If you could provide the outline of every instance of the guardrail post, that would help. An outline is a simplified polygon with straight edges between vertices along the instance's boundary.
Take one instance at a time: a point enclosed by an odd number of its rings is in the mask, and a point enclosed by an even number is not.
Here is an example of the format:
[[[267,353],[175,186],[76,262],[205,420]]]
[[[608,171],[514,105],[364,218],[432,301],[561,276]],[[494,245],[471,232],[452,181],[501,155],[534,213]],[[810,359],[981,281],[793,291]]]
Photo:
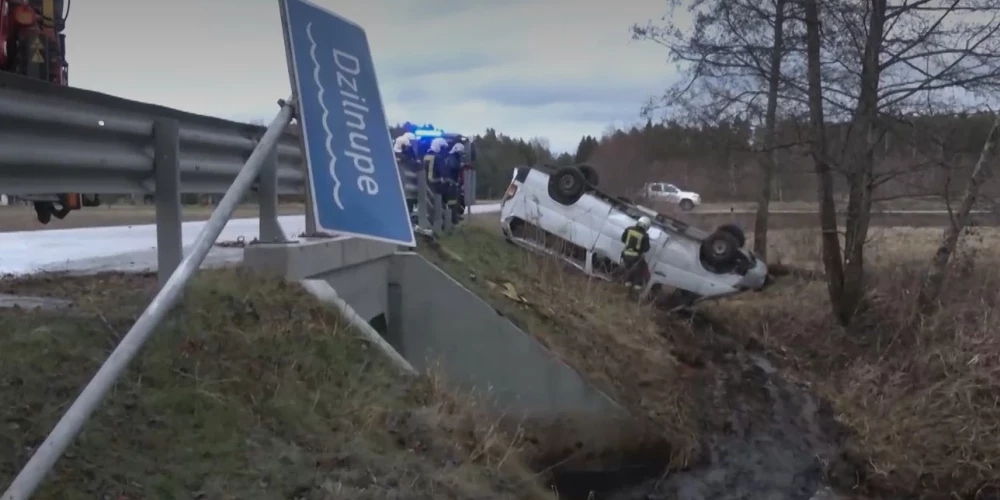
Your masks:
[[[307,167],[304,171],[305,187],[305,232],[306,236],[317,236],[317,228],[314,210],[314,203],[312,191],[312,182],[309,170]],[[305,152],[303,148],[303,159],[305,159]]]
[[[450,205],[444,201],[444,197],[438,197],[441,202],[442,228],[443,233],[450,234],[453,228],[453,211],[451,205]],[[448,188],[449,192],[449,196],[457,194],[457,190],[451,190],[450,184]]]
[[[418,174],[417,198],[418,222],[418,226],[423,230],[431,230],[428,201],[429,189],[425,166],[421,163],[421,167],[417,170]]]
[[[154,161],[156,226],[157,226],[158,280],[161,288],[178,267],[183,258],[182,221],[181,209],[179,124],[176,120],[160,119],[154,122]]]
[[[178,302],[186,285],[204,261],[243,197],[259,174],[266,153],[277,146],[282,133],[292,118],[295,109],[286,103],[275,118],[219,203],[192,246],[191,251],[132,326],[42,443],[37,446],[32,456],[0,498],[4,500],[28,500],[42,481],[75,438],[101,402],[168,313]]]
[[[433,204],[434,208],[431,225],[431,229],[435,235],[441,234],[443,229],[443,216],[444,208],[443,197],[437,193],[433,193]]]
[[[277,175],[278,159],[277,148],[274,148],[266,157],[258,181],[259,225],[260,242],[285,242],[286,238],[278,220],[278,196]]]
[[[466,172],[465,181],[465,193],[466,209],[469,214],[472,214],[471,208],[476,202],[477,172],[473,169],[471,169]]]

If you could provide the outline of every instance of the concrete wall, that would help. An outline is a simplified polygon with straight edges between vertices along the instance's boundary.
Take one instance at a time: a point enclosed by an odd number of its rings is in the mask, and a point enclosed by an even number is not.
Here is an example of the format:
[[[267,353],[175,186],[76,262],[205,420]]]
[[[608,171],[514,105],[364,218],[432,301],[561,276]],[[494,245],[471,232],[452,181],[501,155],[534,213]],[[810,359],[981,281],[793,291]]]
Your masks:
[[[434,366],[442,370],[449,384],[459,389],[485,395],[508,417],[558,418],[567,414],[608,418],[626,415],[623,409],[601,392],[591,387],[573,370],[477,296],[417,254],[409,252],[396,252],[394,247],[357,239],[336,238],[301,242],[256,244],[247,247],[243,258],[246,265],[297,281],[318,279],[330,284],[361,320],[369,321],[384,313],[389,321],[384,339],[419,372]]]
[[[384,257],[364,263],[319,274],[313,278],[325,280],[336,290],[338,295],[353,308],[358,315],[368,321],[383,313],[388,316],[392,315],[388,302],[388,288],[390,267],[393,257]]]
[[[261,243],[248,246],[244,252],[244,264],[259,270],[282,276],[290,280],[321,279],[333,286],[339,296],[353,308],[357,314],[368,321],[384,312],[388,317],[387,290],[390,263],[396,246],[356,238],[309,239],[292,243]]]
[[[487,391],[500,409],[513,413],[529,414],[534,417],[554,417],[562,414],[611,416],[624,414],[623,410],[604,394],[591,387],[572,369],[554,356],[534,339],[498,313],[491,306],[420,256],[412,253],[400,253],[393,257],[393,270],[389,286],[389,325],[387,340],[419,371],[438,363],[450,383],[467,390]]]

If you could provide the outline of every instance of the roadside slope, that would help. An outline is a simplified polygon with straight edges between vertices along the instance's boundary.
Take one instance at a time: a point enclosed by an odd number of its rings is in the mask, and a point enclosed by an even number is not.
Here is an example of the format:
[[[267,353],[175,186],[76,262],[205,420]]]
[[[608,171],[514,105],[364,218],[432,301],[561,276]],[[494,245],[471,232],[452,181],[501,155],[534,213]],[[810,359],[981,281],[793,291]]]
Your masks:
[[[505,243],[494,228],[471,225],[440,241],[440,245],[422,247],[421,252],[528,332],[590,382],[619,402],[650,431],[645,439],[662,439],[669,463],[658,477],[640,484],[623,485],[608,498],[623,500],[654,498],[811,498],[831,483],[845,489],[852,486],[854,465],[841,454],[842,433],[829,406],[803,386],[783,378],[759,349],[759,343],[746,341],[728,333],[724,325],[696,316],[687,319],[663,313],[630,297],[621,287],[586,277],[555,259],[535,255]],[[601,440],[601,436],[584,435],[579,440]]]
[[[187,291],[182,305],[171,315],[59,463],[35,498],[68,499],[210,498],[214,499],[329,498],[542,499],[549,495],[517,461],[515,444],[494,432],[492,423],[426,377],[412,379],[399,375],[337,316],[295,285],[232,269],[203,272]],[[70,311],[0,311],[0,415],[0,481],[6,486],[147,303],[155,289],[156,275],[105,274],[93,277],[45,276],[0,281],[0,292],[76,298],[77,306]]]
[[[1000,301],[1000,232],[994,228],[968,229],[955,255],[938,313],[912,324],[914,297],[929,258],[940,243],[940,228],[889,227],[872,229],[866,253],[870,281],[865,310],[850,329],[839,327],[830,312],[816,228],[773,230],[769,254],[774,268],[784,267],[791,272],[765,291],[703,303],[692,317],[665,316],[626,299],[623,291],[503,242],[494,221],[483,220],[444,240],[437,251],[424,250],[430,258],[548,346],[557,355],[635,414],[661,426],[674,451],[671,474],[644,490],[633,487],[612,499],[632,499],[685,497],[714,499],[761,498],[836,498],[809,496],[819,483],[828,485],[853,498],[958,498],[979,500],[1000,498],[1000,407],[997,403],[1000,316],[993,312]]]
[[[850,329],[838,326],[831,316],[827,289],[823,280],[818,229],[776,231],[769,238],[771,259],[806,272],[783,280],[767,293],[706,305],[704,313],[743,326],[738,335],[748,342],[759,342],[781,369],[795,373],[835,405],[838,418],[853,430],[848,449],[865,459],[858,480],[876,494],[898,497],[990,499],[1000,498],[1000,411],[996,387],[1000,386],[1000,317],[995,313],[1000,297],[1000,229],[975,227],[967,229],[953,258],[937,313],[913,323],[913,306],[929,260],[940,243],[941,229],[899,227],[872,229],[866,249],[867,305]]]

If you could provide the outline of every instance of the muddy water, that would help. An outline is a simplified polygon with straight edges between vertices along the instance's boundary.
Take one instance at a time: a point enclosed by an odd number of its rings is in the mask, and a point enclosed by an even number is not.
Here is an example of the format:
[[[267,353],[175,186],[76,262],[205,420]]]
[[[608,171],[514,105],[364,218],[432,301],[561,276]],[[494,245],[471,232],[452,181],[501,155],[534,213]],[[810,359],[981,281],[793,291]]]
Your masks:
[[[828,405],[820,401],[806,388],[782,378],[777,369],[762,354],[737,344],[733,338],[713,327],[702,325],[698,348],[701,354],[697,367],[696,383],[703,386],[700,413],[704,416],[703,427],[705,460],[689,469],[621,488],[603,498],[618,500],[725,500],[748,499],[833,500],[848,498],[834,494],[831,484],[843,489],[853,487],[857,470],[842,458],[841,447],[844,434]]]

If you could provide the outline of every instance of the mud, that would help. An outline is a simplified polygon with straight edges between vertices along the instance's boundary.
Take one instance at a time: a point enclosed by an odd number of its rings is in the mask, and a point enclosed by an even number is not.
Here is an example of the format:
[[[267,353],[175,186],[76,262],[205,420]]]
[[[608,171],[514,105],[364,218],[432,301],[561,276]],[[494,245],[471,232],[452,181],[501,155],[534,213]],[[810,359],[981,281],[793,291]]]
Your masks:
[[[842,490],[852,488],[857,483],[857,470],[841,451],[847,432],[835,419],[833,410],[806,387],[785,379],[774,364],[754,345],[742,345],[715,322],[699,315],[690,318],[696,338],[691,348],[710,354],[700,360],[697,379],[703,386],[700,413],[706,418],[703,422],[705,462],[688,470],[673,474],[662,481],[649,483],[610,498],[617,500],[644,499],[726,500],[748,498],[809,500],[821,494],[830,499],[829,486]]]
[[[646,499],[722,500],[751,498],[768,499],[811,499],[826,486],[827,471],[824,464],[837,458],[838,448],[828,429],[833,421],[812,396],[757,366],[753,368],[738,371],[737,377],[718,377],[711,387],[711,397],[720,410],[728,410],[728,415],[723,416],[724,411],[716,411],[718,419],[710,422],[717,432],[709,438],[706,444],[708,455],[707,463],[669,476],[662,481],[650,482],[608,498],[619,500]]]
[[[748,499],[831,500],[848,498],[833,491],[848,491],[858,483],[858,470],[841,450],[846,433],[836,421],[829,405],[821,401],[807,388],[783,378],[777,367],[752,345],[741,345],[709,320],[694,317],[698,339],[688,339],[688,352],[674,353],[698,372],[692,382],[702,386],[699,414],[703,417],[703,460],[686,470],[667,473],[662,457],[633,451],[628,456],[588,468],[571,465],[553,470],[552,486],[562,498],[601,500],[725,500]]]
[[[616,328],[619,323],[611,310],[596,309],[584,315],[572,302],[563,306],[562,296],[551,293],[551,284],[528,274],[517,279],[517,289],[534,303],[552,304],[549,309],[533,308],[528,312],[518,311],[506,301],[497,302],[498,311],[510,317],[531,314],[547,327],[526,329],[547,348],[628,409],[639,423],[651,428],[630,434],[604,425],[566,431],[561,437],[547,431],[528,434],[535,449],[552,450],[548,460],[532,463],[534,470],[549,480],[561,499],[620,500],[839,499],[832,491],[848,492],[860,481],[858,466],[842,452],[847,433],[835,420],[831,406],[818,399],[810,389],[784,377],[780,359],[772,359],[758,346],[726,331],[722,323],[697,313],[685,318],[674,314],[632,322],[628,329]],[[593,297],[617,305],[615,294],[592,291]],[[670,443],[637,443],[636,436],[649,440],[655,434]],[[618,453],[583,453],[588,449],[610,448]],[[562,287],[583,286],[568,275]]]

